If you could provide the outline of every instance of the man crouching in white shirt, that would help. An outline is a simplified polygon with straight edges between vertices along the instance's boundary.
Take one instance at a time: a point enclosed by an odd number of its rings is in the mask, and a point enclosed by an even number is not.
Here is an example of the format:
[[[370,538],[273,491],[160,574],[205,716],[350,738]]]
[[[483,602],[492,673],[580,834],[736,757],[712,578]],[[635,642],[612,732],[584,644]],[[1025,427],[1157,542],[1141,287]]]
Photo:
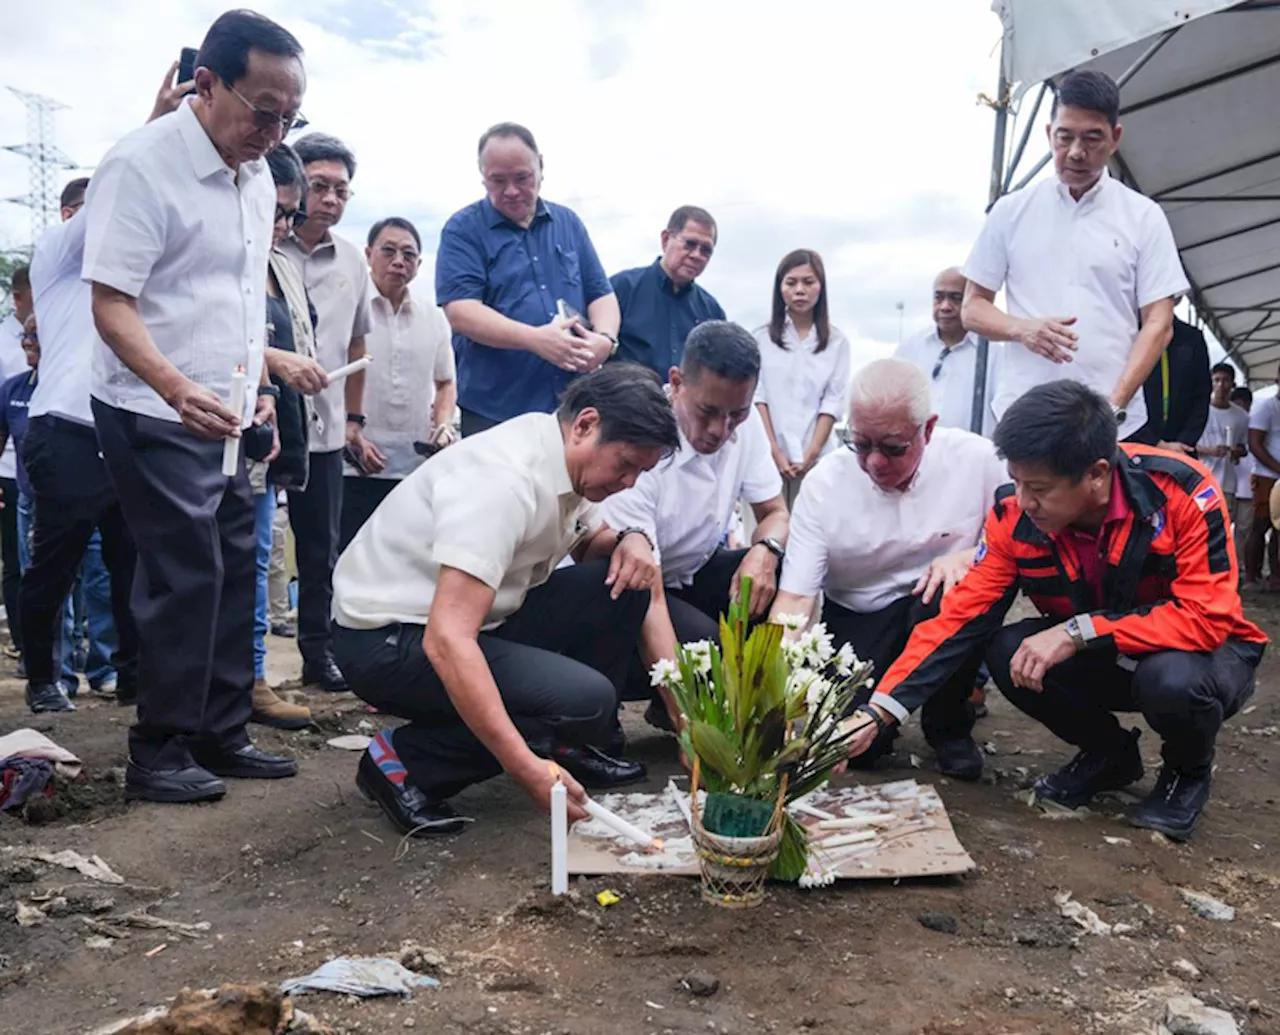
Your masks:
[[[751,578],[751,615],[758,620],[769,612],[787,539],[789,517],[780,476],[774,463],[762,419],[752,402],[761,368],[760,348],[748,330],[728,321],[706,321],[693,328],[685,342],[681,365],[670,370],[670,398],[680,430],[680,452],[669,461],[640,476],[634,487],[609,499],[601,509],[608,528],[636,532],[650,543],[661,565],[665,597],[676,640],[683,643],[717,639],[719,618],[745,578]],[[728,550],[724,545],[739,498],[751,506],[757,523],[748,549]],[[656,695],[645,718],[660,729],[675,729],[677,719]],[[637,664],[628,683],[627,698],[649,697],[649,682]],[[589,547],[588,557],[612,548],[612,540],[601,532]]]
[[[362,527],[334,569],[335,656],[354,693],[384,712],[410,720],[405,726],[378,734],[360,762],[356,783],[403,832],[421,836],[460,831],[465,822],[447,801],[470,785],[507,771],[545,811],[558,765],[569,793],[570,819],[585,816],[583,786],[615,786],[644,776],[644,766],[613,760],[593,748],[608,739],[617,723],[617,695],[639,638],[649,654],[649,629],[666,621],[660,595],[649,605],[658,567],[640,536],[610,536],[628,545],[614,559],[556,567],[567,555],[582,563],[588,539],[602,527],[596,503],[626,488],[680,446],[675,419],[656,375],[634,364],[611,364],[570,384],[556,413],[520,415],[444,450],[401,481]],[[646,661],[671,656],[675,644],[667,641]]]
[[[788,557],[771,617],[811,613],[820,590],[825,596],[822,617],[838,648],[848,642],[861,659],[874,661],[876,675],[883,674],[905,647],[913,626],[938,612],[943,595],[971,569],[984,522],[998,488],[1010,480],[990,441],[964,430],[938,427],[927,375],[909,362],[888,358],[865,366],[852,381],[849,446],[824,458],[805,481],[792,516]],[[981,658],[978,650],[922,711],[922,727],[943,775],[974,781],[982,774],[982,756],[971,736],[974,716],[969,697]],[[893,733],[889,730],[858,762],[867,767],[892,749]]]

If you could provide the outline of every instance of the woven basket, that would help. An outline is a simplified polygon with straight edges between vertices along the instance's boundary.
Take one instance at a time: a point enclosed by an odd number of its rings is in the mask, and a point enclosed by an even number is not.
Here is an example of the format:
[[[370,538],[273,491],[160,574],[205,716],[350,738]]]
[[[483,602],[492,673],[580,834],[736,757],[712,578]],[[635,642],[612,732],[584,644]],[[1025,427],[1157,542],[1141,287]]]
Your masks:
[[[782,782],[777,803],[765,833],[758,837],[734,837],[715,834],[705,829],[698,801],[700,762],[695,756],[691,782],[691,799],[692,839],[700,864],[702,899],[721,907],[740,909],[759,906],[763,902],[765,881],[771,867],[779,852],[783,834],[782,817],[786,791],[786,776]]]

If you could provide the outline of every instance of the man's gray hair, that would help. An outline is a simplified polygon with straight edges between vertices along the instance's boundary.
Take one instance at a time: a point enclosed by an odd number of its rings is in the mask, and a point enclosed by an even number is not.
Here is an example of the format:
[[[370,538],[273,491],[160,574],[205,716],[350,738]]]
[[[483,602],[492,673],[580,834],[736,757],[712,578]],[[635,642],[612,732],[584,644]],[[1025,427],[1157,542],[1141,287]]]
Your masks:
[[[871,362],[860,370],[853,379],[850,394],[850,413],[859,412],[864,413],[902,411],[916,424],[924,424],[934,414],[929,379],[915,364],[895,358],[888,358]]]

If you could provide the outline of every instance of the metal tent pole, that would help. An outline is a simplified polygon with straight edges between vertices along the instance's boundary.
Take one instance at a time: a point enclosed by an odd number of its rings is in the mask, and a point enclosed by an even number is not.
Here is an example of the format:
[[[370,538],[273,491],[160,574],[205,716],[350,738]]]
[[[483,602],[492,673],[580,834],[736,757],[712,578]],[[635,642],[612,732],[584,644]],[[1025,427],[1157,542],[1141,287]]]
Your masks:
[[[993,145],[988,208],[1002,195],[1004,183],[1006,140],[1008,119],[1008,101],[1009,85],[1005,70],[1005,44],[1002,40],[998,84],[995,100],[995,129]],[[986,337],[979,337],[977,345],[971,419],[971,432],[982,434],[985,411],[988,359],[990,346]]]

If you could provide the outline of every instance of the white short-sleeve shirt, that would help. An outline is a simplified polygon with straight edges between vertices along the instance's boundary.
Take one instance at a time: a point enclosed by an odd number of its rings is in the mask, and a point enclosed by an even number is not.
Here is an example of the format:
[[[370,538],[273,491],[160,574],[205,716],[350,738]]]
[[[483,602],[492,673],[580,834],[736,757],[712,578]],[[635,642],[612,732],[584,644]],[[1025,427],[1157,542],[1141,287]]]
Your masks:
[[[11,312],[0,323],[0,382],[14,376],[27,369],[26,357],[21,345],[23,329],[15,314]],[[11,479],[16,478],[16,455],[11,437],[5,444],[3,452],[0,456],[0,478]]]
[[[761,417],[753,407],[748,417],[721,448],[711,455],[696,452],[681,431],[679,452],[640,475],[634,486],[605,500],[600,507],[602,520],[613,529],[643,528],[654,543],[663,572],[664,584],[673,588],[688,585],[714,553],[733,523],[735,505],[740,498],[750,504],[766,502],[782,494],[782,482],[771,455]]]
[[[1265,445],[1267,452],[1274,458],[1280,461],[1280,397],[1273,395],[1255,402],[1250,413],[1249,424],[1250,430],[1259,430],[1265,434]],[[1268,468],[1255,454],[1253,472],[1260,477],[1272,479],[1280,479],[1280,473]]]
[[[561,560],[600,525],[596,507],[575,493],[567,471],[561,427],[554,415],[537,413],[519,416],[447,448],[401,481],[365,524],[339,559],[333,574],[333,618],[341,627],[370,630],[394,623],[427,624],[441,567],[460,569],[493,589],[496,596],[481,628],[491,631],[521,607],[528,590],[545,582]]]
[[[31,399],[29,413],[31,417],[50,415],[91,426],[94,422],[90,404],[90,384],[94,350],[97,335],[92,313],[91,286],[81,278],[87,218],[83,208],[68,220],[47,230],[37,243],[31,265],[31,280],[41,349],[39,381]]]
[[[845,447],[822,459],[803,482],[790,523],[786,561],[782,569],[779,590],[805,597],[815,597],[821,590],[829,600],[862,615],[878,611],[907,595],[933,559],[976,545],[997,489],[1009,481],[1006,465],[998,457],[990,441],[966,431],[939,427],[934,431],[912,485],[904,491],[884,491],[859,467],[856,455]]]
[[[761,370],[754,401],[767,406],[776,441],[793,463],[801,461],[813,436],[819,414],[827,414],[839,421],[845,414],[845,403],[850,377],[850,346],[846,337],[835,327],[830,327],[827,347],[818,353],[816,327],[801,340],[791,318],[786,316],[782,335],[785,348],[780,347],[770,338],[768,325],[754,331],[761,355]],[[829,452],[834,446],[833,437],[828,437],[822,452]]]
[[[367,477],[401,480],[414,470],[425,460],[414,451],[414,442],[426,442],[431,432],[431,414],[436,382],[454,381],[456,377],[450,326],[434,300],[417,298],[413,291],[407,293],[398,311],[370,284],[369,306],[372,325],[366,337],[367,352],[375,358],[366,371],[364,411],[366,417],[365,436],[385,454],[388,463],[382,472]],[[351,477],[361,476],[349,465],[343,473]]]
[[[965,266],[964,276],[990,291],[1006,288],[1008,312],[1015,317],[1077,317],[1078,348],[1071,363],[1056,364],[1014,342],[1006,349],[993,402],[997,418],[1028,389],[1053,379],[1072,378],[1109,397],[1123,373],[1138,334],[1140,309],[1157,301],[1187,293],[1188,285],[1166,216],[1155,202],[1104,174],[1077,203],[1062,183],[1053,177],[1002,197],[993,208]],[[1147,423],[1145,401],[1140,388],[1128,403],[1120,437],[1126,438]]]
[[[929,377],[934,411],[939,415],[939,426],[971,430],[975,373],[977,368],[978,335],[970,333],[961,341],[947,350],[934,326],[907,338],[894,353],[895,358],[910,362]],[[1004,343],[989,343],[985,398],[989,401],[984,407],[982,433],[988,437],[992,434],[996,421],[989,402],[993,397],[999,353]]]
[[[187,378],[229,400],[233,369],[243,366],[248,382],[241,426],[248,426],[255,410],[264,352],[267,259],[270,252],[276,193],[265,159],[240,164],[238,172],[225,164],[187,101],[175,111],[129,133],[112,148],[95,171],[86,194],[83,278],[115,289],[137,299],[137,310],[157,347]],[[114,407],[177,423],[180,416],[151,388],[128,369],[100,339],[94,349],[91,395]]]
[[[371,327],[369,297],[371,289],[366,258],[361,249],[351,242],[331,233],[308,253],[293,234],[279,246],[302,271],[307,292],[316,311],[316,359],[327,371],[346,365],[351,339],[367,336]],[[338,381],[313,398],[317,424],[309,443],[311,452],[333,452],[343,448],[346,441],[345,381]],[[366,343],[366,349],[377,363],[379,358]]]
[[[1208,416],[1206,424],[1197,445],[1201,447],[1231,446],[1248,446],[1249,415],[1241,408],[1232,404],[1220,409],[1211,403],[1208,408]],[[1241,471],[1240,462],[1234,462],[1228,457],[1213,456],[1202,457],[1202,461],[1211,470],[1224,492],[1230,495],[1236,495]]]

